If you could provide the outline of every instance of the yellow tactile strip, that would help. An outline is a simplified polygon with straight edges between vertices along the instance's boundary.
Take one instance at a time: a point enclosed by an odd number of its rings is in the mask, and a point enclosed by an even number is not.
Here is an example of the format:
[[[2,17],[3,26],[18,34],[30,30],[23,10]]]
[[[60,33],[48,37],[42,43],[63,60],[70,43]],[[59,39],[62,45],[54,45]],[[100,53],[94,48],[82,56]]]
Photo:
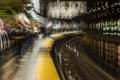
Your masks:
[[[52,59],[52,57],[51,57],[49,52],[40,52],[37,59],[37,80],[60,80],[56,69],[54,63]],[[43,47],[46,48],[51,48],[53,43],[53,39],[49,38],[45,39],[45,40],[43,44]]]
[[[47,39],[46,39],[43,46],[47,48],[51,48],[53,43],[53,39],[49,38]]]
[[[51,57],[49,53],[45,52],[47,53],[40,53],[38,56],[38,57],[37,61],[38,59],[37,63],[38,61],[37,68],[37,80],[60,80],[57,72],[55,66]]]
[[[56,69],[52,59],[52,57],[51,57],[49,52],[40,52],[37,59],[37,80],[60,80],[59,76]],[[45,39],[43,46],[44,48],[48,48],[48,49],[52,47],[53,43],[54,40],[52,38],[49,38]],[[56,39],[59,38],[63,36],[63,34],[56,34],[52,36],[52,37]]]

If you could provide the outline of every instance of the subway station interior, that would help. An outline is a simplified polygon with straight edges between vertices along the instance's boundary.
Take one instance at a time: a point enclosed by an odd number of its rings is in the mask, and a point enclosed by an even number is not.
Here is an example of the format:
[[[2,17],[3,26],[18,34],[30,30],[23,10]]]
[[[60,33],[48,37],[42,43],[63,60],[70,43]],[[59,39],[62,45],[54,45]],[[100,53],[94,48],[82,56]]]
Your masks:
[[[120,0],[0,0],[0,80],[120,80]]]

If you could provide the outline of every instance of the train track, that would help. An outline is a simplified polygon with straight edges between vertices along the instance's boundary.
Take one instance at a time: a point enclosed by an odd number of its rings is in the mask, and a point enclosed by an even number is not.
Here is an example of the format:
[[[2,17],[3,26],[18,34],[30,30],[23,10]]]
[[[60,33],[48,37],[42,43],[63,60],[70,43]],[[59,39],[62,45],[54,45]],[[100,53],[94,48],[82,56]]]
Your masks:
[[[62,77],[61,80],[117,80],[105,71],[89,57],[85,52],[82,47],[82,42],[80,42],[80,39],[81,39],[83,35],[82,34],[80,38],[80,35],[78,36],[67,36],[57,41],[56,42],[53,48],[53,50],[54,54],[52,54],[54,61],[56,65],[58,71],[61,77]]]

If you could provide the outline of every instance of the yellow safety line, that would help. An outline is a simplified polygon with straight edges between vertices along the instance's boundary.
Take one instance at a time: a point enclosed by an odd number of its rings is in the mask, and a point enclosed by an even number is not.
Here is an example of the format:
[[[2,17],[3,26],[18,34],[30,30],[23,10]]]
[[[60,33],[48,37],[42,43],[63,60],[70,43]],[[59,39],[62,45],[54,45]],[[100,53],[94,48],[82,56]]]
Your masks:
[[[60,78],[59,77],[56,69],[54,63],[52,59],[52,57],[51,57],[49,52],[40,52],[38,56],[37,63],[37,80],[60,80]],[[51,48],[53,43],[53,40],[49,38],[45,40],[44,43],[43,47],[46,48]]]
[[[54,63],[52,59],[52,57],[51,57],[49,52],[40,52],[38,56],[37,63],[37,80],[60,80],[59,76],[55,67]],[[53,44],[53,39],[49,38],[45,39],[43,46],[45,48],[51,48]],[[57,39],[58,38],[62,37],[64,35],[62,34],[57,34],[52,36]]]
[[[38,57],[38,61],[37,70],[37,80],[60,80],[57,72],[55,66],[51,57],[49,53],[43,53],[45,52],[41,53],[40,53]]]
[[[44,43],[44,47],[48,48],[52,47],[53,41],[53,40],[49,38],[47,39],[46,39]]]

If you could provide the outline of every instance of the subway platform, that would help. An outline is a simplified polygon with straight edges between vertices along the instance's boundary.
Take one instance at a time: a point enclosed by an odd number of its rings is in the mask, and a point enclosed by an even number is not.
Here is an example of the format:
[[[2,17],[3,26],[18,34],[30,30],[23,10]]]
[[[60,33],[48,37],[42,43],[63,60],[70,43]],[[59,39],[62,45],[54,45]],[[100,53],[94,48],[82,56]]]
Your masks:
[[[81,32],[65,32],[67,33],[55,34],[54,34],[50,36],[43,39],[41,36],[38,36],[33,44],[33,46],[30,50],[26,51],[25,55],[20,59],[20,63],[19,65],[15,64],[15,65],[19,66],[15,73],[11,79],[12,80],[61,80],[61,75],[60,77],[58,70],[57,72],[56,65],[54,63],[53,59],[50,52],[52,47],[53,47],[54,42],[58,39],[58,40],[64,36],[72,34],[78,34]],[[71,71],[74,71],[73,74],[77,74],[78,78],[72,78],[72,75],[65,75],[69,77],[68,80],[90,80],[97,79],[101,80],[105,79],[110,80],[116,80],[116,79],[107,73],[98,66],[87,57],[86,56],[86,55],[79,54],[79,57],[75,59],[72,61],[74,62],[70,64],[74,67],[73,68],[75,69]],[[77,68],[76,67],[75,68],[76,64],[77,61],[80,56],[80,59],[78,63],[77,64],[81,67]],[[71,61],[74,57],[74,54],[73,56],[72,54],[73,58],[71,58]],[[70,55],[71,57],[71,52],[70,51]],[[70,70],[69,73],[71,73]],[[64,80],[66,80],[65,77]],[[59,67],[61,67],[60,65]],[[68,67],[69,69],[69,66]]]
[[[20,68],[13,79],[14,80],[49,80],[47,79],[55,80],[59,80],[59,77],[55,68],[54,64],[50,55],[49,50],[48,50],[51,45],[52,39],[47,38],[43,39],[40,37],[41,38],[37,38],[36,42],[34,43],[32,51],[26,53],[29,55],[25,55],[21,61],[22,63],[20,66],[19,64]]]
[[[50,54],[50,51],[52,47],[53,42],[58,38],[62,37],[64,34],[68,34],[68,31],[67,33],[55,34],[45,38],[42,38],[41,35],[31,37],[27,39],[24,39],[24,37],[15,37],[13,38],[17,40],[9,43],[11,43],[11,47],[3,53],[6,54],[10,53],[8,55],[3,56],[5,57],[10,55],[11,56],[7,62],[3,62],[1,61],[2,64],[0,68],[0,73],[1,75],[0,80],[50,80],[48,79],[55,80],[60,80],[60,78],[58,74],[53,61]],[[73,33],[75,33],[74,31]]]
[[[60,80],[60,78],[55,67],[54,63],[50,54],[50,50],[55,39],[62,37],[64,34],[68,34],[71,33],[70,31],[69,33],[64,33],[51,35],[50,37],[47,37],[43,39],[40,34],[39,36],[38,36],[35,41],[33,45],[33,48],[32,49],[27,51],[26,53],[20,61],[19,68],[16,73],[15,72],[13,79],[11,80]],[[76,33],[77,32],[72,32],[72,33]]]

